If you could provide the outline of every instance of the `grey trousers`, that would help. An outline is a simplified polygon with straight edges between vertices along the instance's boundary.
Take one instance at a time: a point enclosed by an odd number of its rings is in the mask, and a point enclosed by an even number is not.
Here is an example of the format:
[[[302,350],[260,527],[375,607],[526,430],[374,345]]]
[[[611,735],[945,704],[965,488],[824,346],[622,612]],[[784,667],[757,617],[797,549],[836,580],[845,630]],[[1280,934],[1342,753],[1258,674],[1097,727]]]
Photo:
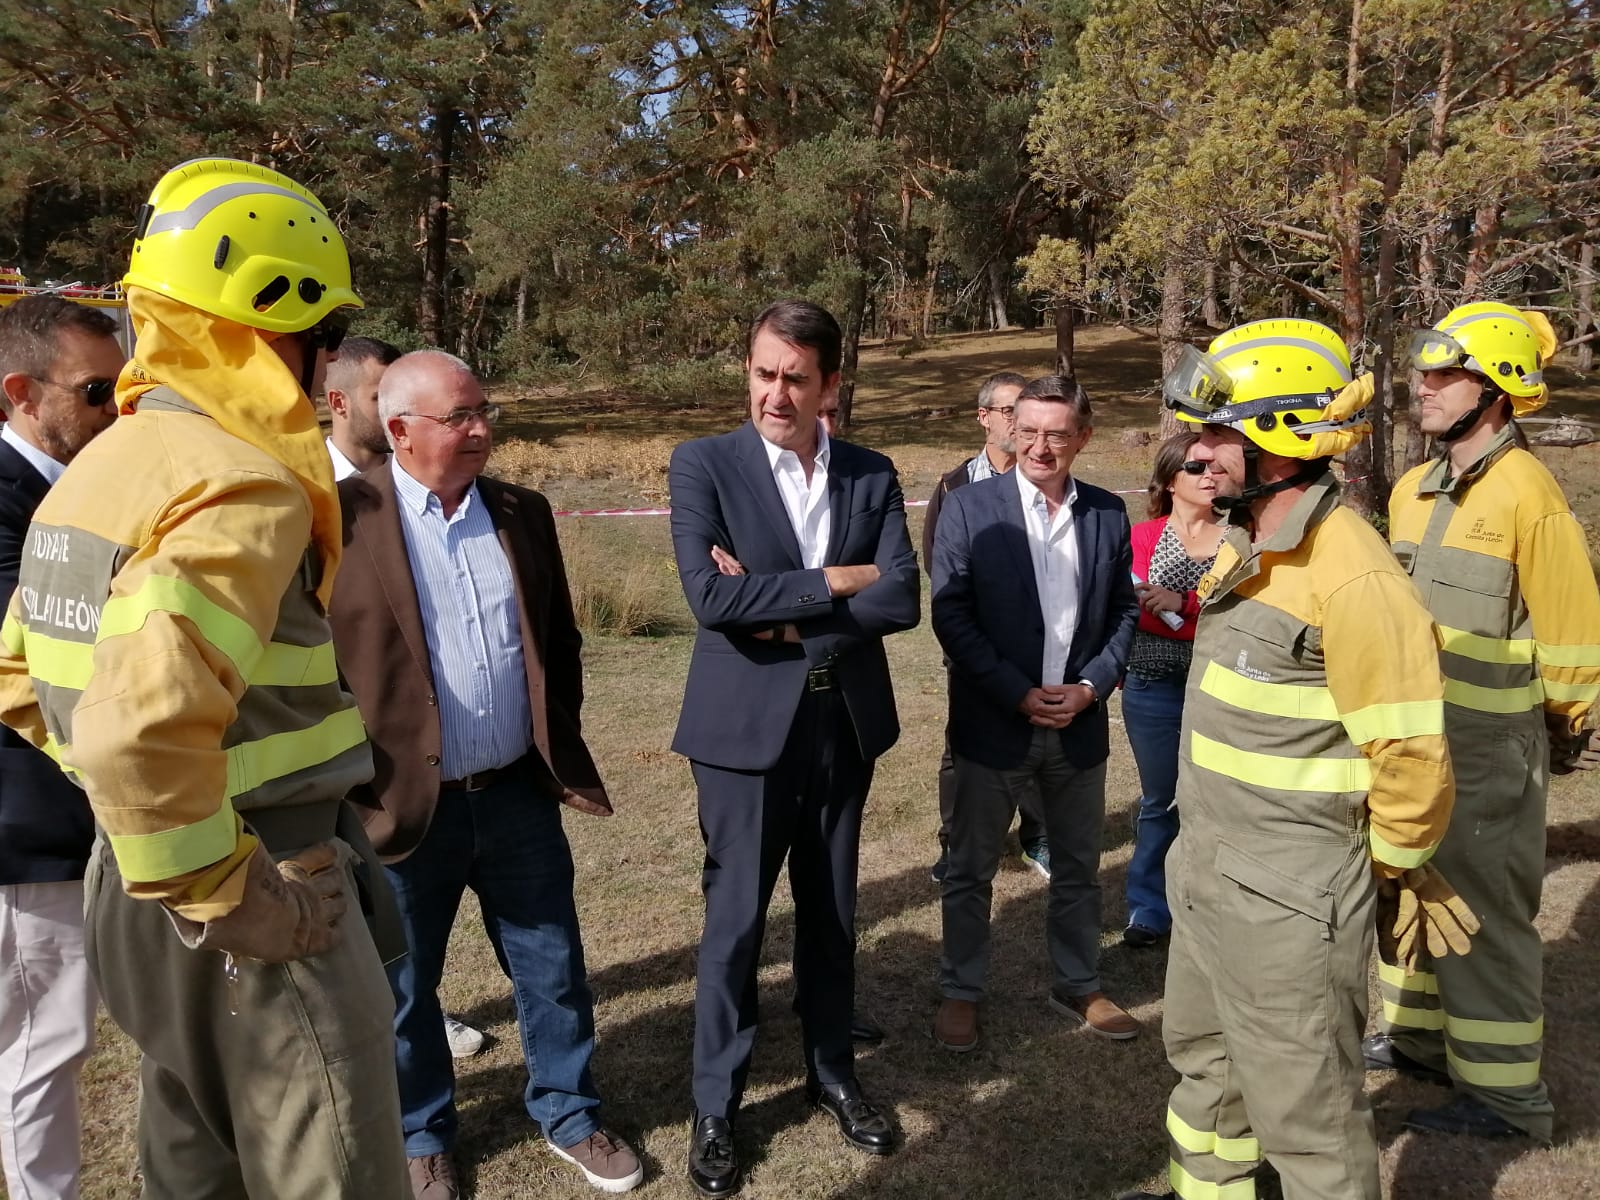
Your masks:
[[[994,769],[955,755],[956,795],[950,830],[950,860],[942,891],[943,947],[940,985],[944,997],[976,1001],[983,997],[989,947],[992,882],[1002,857],[1005,836],[1020,799],[1030,789],[1037,789],[1051,851],[1051,875],[1046,915],[1046,941],[1054,977],[1053,986],[1066,996],[1080,996],[1101,990],[1098,965],[1101,907],[1098,873],[1105,804],[1105,763],[1077,769],[1066,760],[1057,731],[1037,729],[1027,756],[1017,768]]]

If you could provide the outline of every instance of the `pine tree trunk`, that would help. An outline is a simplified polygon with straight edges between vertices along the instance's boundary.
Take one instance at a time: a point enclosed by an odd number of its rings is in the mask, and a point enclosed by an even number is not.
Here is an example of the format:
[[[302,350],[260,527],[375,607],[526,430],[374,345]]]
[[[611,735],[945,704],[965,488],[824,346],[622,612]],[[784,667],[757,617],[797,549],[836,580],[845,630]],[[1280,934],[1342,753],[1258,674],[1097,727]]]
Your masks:
[[[1054,312],[1055,344],[1054,373],[1066,379],[1075,379],[1075,332],[1076,314],[1075,307],[1070,302],[1061,304]]]
[[[1581,247],[1579,259],[1579,275],[1575,290],[1576,300],[1576,327],[1574,337],[1587,337],[1597,330],[1594,305],[1595,285],[1595,247],[1593,242],[1586,242]],[[1595,360],[1595,347],[1593,339],[1578,343],[1575,355],[1575,368],[1582,373],[1593,369]]]
[[[448,267],[450,176],[456,110],[450,105],[436,101],[429,106],[433,121],[434,144],[429,163],[427,204],[424,225],[423,273],[419,310],[419,331],[426,342],[434,346],[442,345],[445,339],[446,313],[446,278]]]
[[[1171,254],[1164,265],[1158,333],[1161,353],[1161,366],[1163,377],[1175,366],[1185,344],[1184,336],[1187,312],[1187,303],[1182,265],[1176,254]],[[1163,404],[1160,410],[1160,437],[1164,440],[1181,428],[1175,416]]]
[[[1005,330],[1011,328],[1006,302],[1008,281],[1004,263],[997,254],[986,265],[986,273],[989,297],[990,316],[993,330]]]

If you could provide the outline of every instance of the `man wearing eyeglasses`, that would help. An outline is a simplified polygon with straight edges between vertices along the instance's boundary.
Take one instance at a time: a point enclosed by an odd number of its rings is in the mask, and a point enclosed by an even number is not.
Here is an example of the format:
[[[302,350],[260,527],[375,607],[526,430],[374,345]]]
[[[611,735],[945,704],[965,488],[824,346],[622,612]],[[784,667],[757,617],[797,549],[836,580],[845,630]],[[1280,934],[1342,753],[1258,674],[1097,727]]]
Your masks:
[[[96,994],[83,948],[83,878],[94,836],[92,813],[83,795],[47,757],[8,728],[0,728],[0,955],[8,964],[0,979],[0,1143],[10,1195],[76,1198],[80,1163],[78,1072],[92,1048]],[[113,388],[125,356],[115,337],[116,325],[104,312],[41,294],[0,309],[0,406],[7,416],[0,443],[0,590],[8,602],[15,589],[28,526],[42,498],[76,454],[115,419]]]
[[[981,451],[942,476],[927,504],[922,536],[922,563],[931,574],[935,533],[942,504],[952,490],[1010,471],[1016,463],[1016,447],[1012,431],[1015,404],[1027,380],[1017,372],[1003,371],[987,377],[980,386],[977,395],[977,419],[987,435]],[[1037,790],[1029,787],[1019,799],[1019,837],[1023,861],[1047,880],[1050,872],[1049,848]],[[948,838],[955,793],[955,775],[947,729],[938,778],[940,856],[930,872],[935,883],[942,883],[948,867]]]
[[[117,378],[118,420],[80,452],[36,510],[0,639],[0,718],[54,757],[87,794],[99,835],[86,872],[86,954],[108,1012],[141,1050],[138,1153],[146,1200],[246,1194],[298,1200],[403,1196],[405,1180],[383,953],[399,953],[397,921],[384,922],[382,873],[345,794],[372,775],[372,757],[355,702],[340,684],[325,609],[343,552],[338,499],[311,397],[359,299],[353,288],[347,251],[324,204],[293,180],[259,164],[211,157],[182,163],[159,180],[139,214],[125,287],[136,336],[134,359]],[[62,386],[85,380],[51,371]]]
[[[484,477],[498,412],[463,361],[435,350],[404,355],[386,369],[378,389],[378,416],[394,452],[391,460],[340,483],[349,555],[330,610],[340,661],[369,730],[377,770],[372,784],[353,793],[397,897],[411,953],[392,967],[397,1065],[410,1179],[415,1200],[454,1200],[460,1188],[452,1155],[457,1132],[453,1069],[438,997],[449,934],[465,889],[477,893],[486,929],[513,987],[528,1073],[524,1104],[553,1150],[600,1190],[619,1193],[639,1184],[644,1173],[635,1152],[600,1123],[600,1097],[589,1070],[595,1028],[573,895],[574,865],[561,822],[561,804],[598,816],[612,810],[580,730],[581,648],[549,502],[535,492]]]
[[[1018,453],[1016,470],[954,491],[937,528],[933,559],[932,624],[950,663],[949,731],[956,781],[948,869],[942,886],[943,950],[940,971],[943,999],[934,1024],[934,1038],[947,1049],[964,1052],[977,1046],[989,946],[992,885],[1017,797],[1025,788],[1038,788],[1051,850],[1046,939],[1054,978],[1048,1002],[1068,1019],[1112,1040],[1134,1039],[1140,1024],[1104,993],[1099,973],[1100,903],[1098,872],[1109,739],[1105,701],[1123,674],[1140,608],[1131,581],[1130,522],[1120,498],[1072,477],[1071,466],[1093,433],[1090,400],[1077,382],[1049,375],[1028,384],[1018,395],[1013,432]]]

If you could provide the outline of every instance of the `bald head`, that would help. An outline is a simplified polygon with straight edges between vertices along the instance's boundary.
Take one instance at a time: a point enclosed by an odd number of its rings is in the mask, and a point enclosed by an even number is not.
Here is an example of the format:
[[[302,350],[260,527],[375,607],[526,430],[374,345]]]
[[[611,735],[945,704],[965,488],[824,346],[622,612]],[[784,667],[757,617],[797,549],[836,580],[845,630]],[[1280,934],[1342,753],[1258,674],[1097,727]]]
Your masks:
[[[391,444],[395,441],[392,419],[411,413],[434,412],[428,401],[447,395],[453,397],[463,392],[481,394],[481,389],[470,367],[458,357],[439,350],[421,350],[402,355],[386,368],[379,384],[378,395],[379,418]],[[456,405],[446,402],[436,415],[443,415]]]

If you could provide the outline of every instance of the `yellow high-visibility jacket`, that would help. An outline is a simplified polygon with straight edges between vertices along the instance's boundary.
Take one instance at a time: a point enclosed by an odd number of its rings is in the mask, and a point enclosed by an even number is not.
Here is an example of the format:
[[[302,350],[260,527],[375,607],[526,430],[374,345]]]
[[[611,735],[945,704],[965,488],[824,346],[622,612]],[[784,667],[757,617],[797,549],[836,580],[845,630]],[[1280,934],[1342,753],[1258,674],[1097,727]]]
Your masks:
[[[156,389],[83,450],[42,502],[28,535],[16,591],[0,633],[0,719],[53,756],[86,793],[130,895],[158,899],[194,921],[213,919],[233,909],[242,894],[245,862],[256,844],[238,815],[256,809],[337,801],[372,775],[371,754],[354,700],[339,684],[329,626],[315,595],[319,566],[310,548],[311,508],[296,477],[269,455],[230,434],[168,389]]]
[[[1215,824],[1266,838],[1338,843],[1365,828],[1371,858],[1386,875],[1419,865],[1432,855],[1447,826],[1455,793],[1443,728],[1443,689],[1432,622],[1420,597],[1376,530],[1341,504],[1331,472],[1309,487],[1277,531],[1255,546],[1244,529],[1231,530],[1199,589],[1202,607],[1185,704],[1178,808]]]
[[[1446,456],[1412,469],[1397,484],[1390,499],[1390,529],[1394,552],[1425,594],[1440,631],[1446,703],[1469,714],[1511,715],[1541,708],[1559,717],[1575,735],[1600,697],[1600,592],[1591,569],[1584,534],[1553,476],[1533,455],[1515,446],[1508,426],[1458,478],[1451,479]]]

